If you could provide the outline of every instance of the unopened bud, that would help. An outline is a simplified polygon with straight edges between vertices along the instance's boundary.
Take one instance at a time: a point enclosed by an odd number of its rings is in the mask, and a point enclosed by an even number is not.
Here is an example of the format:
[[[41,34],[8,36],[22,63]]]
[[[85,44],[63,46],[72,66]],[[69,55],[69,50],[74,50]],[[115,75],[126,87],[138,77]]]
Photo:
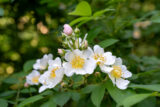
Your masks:
[[[100,72],[95,72],[95,76],[98,77],[100,77],[101,73],[100,75]]]
[[[88,48],[88,42],[89,41],[85,40],[84,45],[85,48]]]
[[[24,88],[25,86],[26,88],[30,86],[29,85],[27,82],[24,84]]]
[[[62,56],[65,54],[65,50],[63,49],[58,49],[58,53]]]
[[[74,32],[77,33],[79,33],[81,31],[77,28],[75,28]]]
[[[67,35],[68,35],[68,36],[72,34],[73,31],[70,25],[66,24],[63,26],[64,28],[63,32]]]
[[[64,82],[62,82],[61,85],[61,87],[65,87],[67,84]]]

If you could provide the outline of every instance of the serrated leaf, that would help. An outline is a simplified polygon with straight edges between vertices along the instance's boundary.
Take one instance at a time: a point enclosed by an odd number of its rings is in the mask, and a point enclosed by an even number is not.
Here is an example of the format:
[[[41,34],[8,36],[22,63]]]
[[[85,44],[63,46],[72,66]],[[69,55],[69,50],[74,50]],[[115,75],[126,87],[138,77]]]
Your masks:
[[[98,44],[103,48],[105,48],[114,44],[120,40],[114,39],[107,39],[103,41]]]
[[[62,93],[57,93],[54,97],[53,99],[56,104],[60,106],[62,106],[67,103],[67,102],[70,98],[71,97],[71,93],[69,92],[60,92]]]
[[[72,77],[73,83],[74,81],[73,88],[75,88],[83,84],[84,82],[84,77],[81,75],[73,75]]]
[[[76,19],[71,22],[70,21],[70,26],[72,26],[82,21],[88,20],[92,18],[90,17],[81,17]]]
[[[157,14],[152,16],[150,20],[152,21],[150,22],[156,23],[160,23],[160,13]]]
[[[153,91],[159,91],[160,93],[160,84],[157,84],[145,85],[131,84],[128,86],[135,89],[141,89]]]
[[[114,11],[116,9],[105,9],[103,10],[97,11],[92,15],[95,17],[100,16],[106,12],[110,11]]]
[[[105,87],[101,85],[97,85],[93,90],[91,95],[91,99],[93,103],[96,107],[99,107],[104,96],[105,91]]]
[[[85,1],[83,1],[81,2],[77,5],[75,10],[74,11],[69,13],[69,15],[83,16],[91,16],[92,15],[92,11],[90,5]]]
[[[8,107],[8,104],[6,100],[2,99],[0,99],[0,107]]]
[[[23,89],[19,92],[24,93],[30,93],[37,92],[37,90],[35,88],[31,87],[29,88]]]
[[[76,92],[71,92],[71,97],[74,101],[78,101],[80,98],[80,93]]]
[[[156,107],[156,97],[148,97],[150,98],[146,98],[146,99],[142,101],[137,104],[137,107]]]
[[[135,94],[134,91],[128,90],[121,90],[117,88],[117,87],[113,85],[111,81],[107,81],[104,85],[107,89],[110,95],[117,104],[119,104],[127,97]]]
[[[53,100],[54,96],[50,98],[47,102],[43,103],[40,107],[56,107],[56,105],[54,101]]]
[[[85,88],[81,89],[81,92],[85,94],[89,93],[93,92],[91,91],[98,85],[87,85]]]
[[[88,34],[87,39],[89,43],[92,43],[95,37],[99,34],[102,29],[101,27],[96,27],[98,28],[95,28],[89,31]]]
[[[18,107],[24,107],[24,106],[29,104],[32,103],[33,103],[39,100],[43,99],[43,96],[39,95],[35,96],[33,96],[26,99],[19,104]]]
[[[138,103],[152,95],[152,93],[147,94],[149,93],[145,94],[137,94],[127,97],[122,101],[121,105],[123,105],[125,107],[130,107]]]
[[[6,91],[2,93],[0,93],[0,98],[3,98],[1,97],[5,98],[11,96],[12,96],[17,92],[13,90],[11,91]]]
[[[30,60],[26,62],[25,63],[23,67],[23,71],[25,72],[29,72],[28,71],[32,70],[33,66],[33,65],[35,62],[35,60]]]

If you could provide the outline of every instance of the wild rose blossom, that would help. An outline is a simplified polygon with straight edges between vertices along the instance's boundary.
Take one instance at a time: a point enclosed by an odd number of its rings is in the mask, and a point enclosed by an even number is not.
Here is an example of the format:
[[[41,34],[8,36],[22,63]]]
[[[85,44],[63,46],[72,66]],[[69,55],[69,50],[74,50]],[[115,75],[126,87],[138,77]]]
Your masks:
[[[63,32],[67,35],[71,35],[73,31],[71,27],[69,26],[71,25],[66,24],[63,26],[64,28]]]
[[[122,60],[121,58],[117,58],[110,52],[105,52],[103,48],[98,45],[95,45],[92,50],[92,48],[88,46],[87,35],[86,33],[83,39],[79,38],[80,32],[80,31],[77,27],[74,31],[68,24],[65,24],[62,36],[63,41],[62,44],[64,48],[65,49],[61,48],[58,49],[58,53],[62,58],[57,57],[57,58],[53,60],[53,56],[52,54],[44,55],[43,58],[36,60],[36,62],[33,66],[34,70],[28,75],[26,77],[26,83],[30,85],[37,85],[41,84],[41,87],[39,88],[39,92],[41,92],[47,89],[53,88],[61,82],[63,83],[63,81],[64,73],[67,77],[71,77],[73,74],[80,75],[90,75],[93,73],[97,66],[99,66],[102,72],[106,73],[112,81],[114,85],[118,87],[120,89],[126,89],[129,83],[129,82],[126,78],[132,77],[132,73],[128,71],[126,66],[122,64]],[[100,72],[97,73],[100,74]]]

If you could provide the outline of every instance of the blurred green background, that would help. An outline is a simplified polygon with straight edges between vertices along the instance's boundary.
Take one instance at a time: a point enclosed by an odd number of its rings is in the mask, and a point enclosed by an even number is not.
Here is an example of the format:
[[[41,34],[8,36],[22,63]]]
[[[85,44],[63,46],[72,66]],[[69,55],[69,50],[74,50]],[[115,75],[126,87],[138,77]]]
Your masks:
[[[9,81],[10,77],[17,73],[22,72],[24,63],[29,60],[39,58],[43,56],[43,54],[49,53],[53,53],[54,57],[58,56],[57,52],[57,48],[62,47],[60,41],[59,37],[63,29],[63,25],[72,21],[78,17],[67,14],[74,10],[76,6],[81,0],[0,0],[0,88],[0,93],[4,91],[11,90],[16,90],[20,87],[23,87],[23,84],[17,86],[16,82],[13,82],[16,79],[10,79],[13,81],[11,82]],[[130,71],[135,74],[149,71],[153,71],[152,73],[146,76],[143,75],[138,78],[135,76],[132,81],[135,83],[145,84],[160,83],[160,74],[157,70],[157,68],[159,72],[160,64],[160,1],[158,0],[87,0],[91,7],[93,12],[94,12],[108,8],[115,9],[115,11],[105,13],[99,17],[92,20],[88,21],[79,27],[84,35],[84,33],[89,33],[88,37],[90,46],[97,44],[106,39],[115,39],[119,41],[113,45],[106,48],[106,50],[111,51],[115,55],[123,58],[125,63]],[[76,28],[76,24],[72,27]],[[157,100],[157,105],[160,104]]]

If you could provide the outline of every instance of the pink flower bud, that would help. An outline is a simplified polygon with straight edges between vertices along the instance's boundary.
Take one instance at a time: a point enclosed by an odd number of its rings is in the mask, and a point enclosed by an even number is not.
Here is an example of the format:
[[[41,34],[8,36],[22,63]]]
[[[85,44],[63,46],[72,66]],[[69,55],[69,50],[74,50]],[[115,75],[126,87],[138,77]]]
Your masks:
[[[63,32],[67,35],[71,35],[73,31],[70,25],[66,24],[63,26],[64,28]]]
[[[61,54],[63,54],[63,50],[62,49],[58,49],[58,53]]]
[[[28,88],[26,87],[29,87],[29,85],[30,84],[26,83],[25,82],[24,87]]]

